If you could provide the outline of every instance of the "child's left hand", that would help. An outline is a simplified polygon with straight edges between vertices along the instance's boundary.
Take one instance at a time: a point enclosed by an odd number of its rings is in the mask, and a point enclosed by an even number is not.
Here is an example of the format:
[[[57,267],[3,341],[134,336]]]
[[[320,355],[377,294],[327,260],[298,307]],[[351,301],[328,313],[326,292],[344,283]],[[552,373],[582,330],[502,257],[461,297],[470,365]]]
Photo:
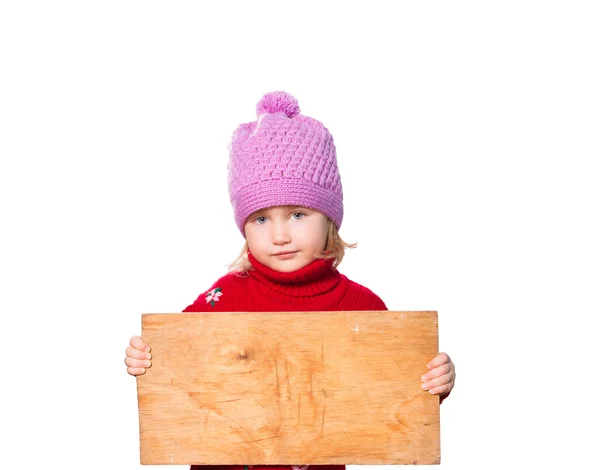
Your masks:
[[[443,397],[447,396],[454,387],[455,377],[455,366],[448,354],[442,352],[433,359],[427,364],[428,372],[422,376],[422,389],[427,390],[434,395],[443,395]]]

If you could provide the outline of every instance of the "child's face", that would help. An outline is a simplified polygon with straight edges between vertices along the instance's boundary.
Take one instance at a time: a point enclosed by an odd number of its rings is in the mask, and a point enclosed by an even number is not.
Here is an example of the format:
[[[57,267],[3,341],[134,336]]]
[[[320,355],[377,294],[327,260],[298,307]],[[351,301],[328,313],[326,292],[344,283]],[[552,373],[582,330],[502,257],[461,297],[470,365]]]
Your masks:
[[[318,211],[298,206],[277,206],[258,211],[249,216],[245,224],[246,239],[250,251],[259,262],[279,272],[290,272],[300,269],[315,260],[315,255],[322,254],[327,239],[328,225],[328,218]]]

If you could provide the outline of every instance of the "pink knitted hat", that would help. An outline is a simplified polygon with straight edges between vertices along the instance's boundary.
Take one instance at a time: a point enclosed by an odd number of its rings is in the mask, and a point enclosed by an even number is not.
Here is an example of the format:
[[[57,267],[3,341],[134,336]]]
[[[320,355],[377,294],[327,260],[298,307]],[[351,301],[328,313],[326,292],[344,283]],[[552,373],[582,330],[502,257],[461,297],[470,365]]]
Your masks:
[[[237,226],[245,237],[244,225],[249,215],[258,210],[273,206],[296,205],[318,210],[331,219],[339,229],[343,218],[343,198],[341,182],[337,165],[336,152],[332,136],[322,123],[312,118],[299,114],[300,110],[297,100],[285,92],[277,91],[265,94],[256,106],[258,121],[240,125],[234,132],[230,146],[230,157],[228,167],[229,192]]]

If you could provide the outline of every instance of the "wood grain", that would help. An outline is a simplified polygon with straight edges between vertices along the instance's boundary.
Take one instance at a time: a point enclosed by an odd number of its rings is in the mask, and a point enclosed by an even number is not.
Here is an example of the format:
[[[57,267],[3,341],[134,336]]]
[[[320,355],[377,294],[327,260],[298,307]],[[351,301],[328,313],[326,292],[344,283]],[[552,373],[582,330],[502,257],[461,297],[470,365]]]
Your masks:
[[[421,375],[427,370],[426,365],[438,352],[437,312],[365,311],[359,312],[204,313],[148,314],[142,315],[142,337],[152,347],[153,365],[145,374],[137,378],[142,464],[295,464],[436,464],[440,462],[439,398],[421,390]]]

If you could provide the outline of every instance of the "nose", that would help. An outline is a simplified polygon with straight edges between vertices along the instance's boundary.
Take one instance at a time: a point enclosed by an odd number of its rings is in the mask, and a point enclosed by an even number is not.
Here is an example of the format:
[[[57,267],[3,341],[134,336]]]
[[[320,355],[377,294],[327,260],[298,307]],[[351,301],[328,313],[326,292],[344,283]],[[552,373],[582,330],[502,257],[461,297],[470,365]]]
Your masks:
[[[277,222],[272,225],[273,228],[272,233],[272,243],[276,245],[284,245],[290,243],[291,239],[289,231],[286,222]]]

